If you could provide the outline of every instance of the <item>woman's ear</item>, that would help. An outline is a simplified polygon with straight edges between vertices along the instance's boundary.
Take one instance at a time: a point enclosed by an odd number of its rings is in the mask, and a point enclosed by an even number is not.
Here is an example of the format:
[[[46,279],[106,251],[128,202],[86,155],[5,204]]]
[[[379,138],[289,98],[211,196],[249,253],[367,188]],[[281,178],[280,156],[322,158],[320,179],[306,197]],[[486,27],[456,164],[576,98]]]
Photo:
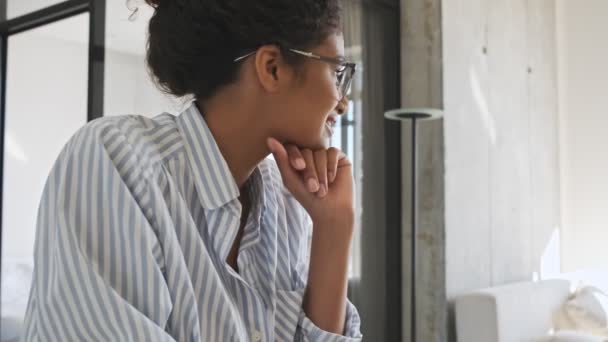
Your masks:
[[[265,45],[257,49],[254,62],[256,74],[259,81],[262,86],[266,91],[274,93],[279,91],[282,86],[289,82],[289,71],[282,57],[280,49],[275,45]]]
[[[278,80],[277,70],[278,70],[277,66],[275,65],[273,65],[272,68],[272,74],[275,80]]]

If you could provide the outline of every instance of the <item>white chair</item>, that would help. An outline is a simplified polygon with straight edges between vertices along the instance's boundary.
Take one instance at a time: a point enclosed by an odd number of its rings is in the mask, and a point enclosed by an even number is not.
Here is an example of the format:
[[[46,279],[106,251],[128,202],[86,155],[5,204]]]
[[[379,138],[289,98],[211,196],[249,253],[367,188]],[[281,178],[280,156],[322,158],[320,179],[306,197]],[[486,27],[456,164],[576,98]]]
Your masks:
[[[548,280],[537,282],[523,282],[479,290],[457,297],[455,303],[456,323],[458,342],[523,342],[536,341],[548,335],[552,328],[553,315],[567,299],[570,292],[570,282],[566,280]]]

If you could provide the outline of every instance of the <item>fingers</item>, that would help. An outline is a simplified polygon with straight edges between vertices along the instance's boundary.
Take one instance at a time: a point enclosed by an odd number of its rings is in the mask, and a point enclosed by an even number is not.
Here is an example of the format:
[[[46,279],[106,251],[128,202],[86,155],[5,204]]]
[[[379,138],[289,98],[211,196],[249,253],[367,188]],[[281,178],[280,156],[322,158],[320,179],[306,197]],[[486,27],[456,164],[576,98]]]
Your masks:
[[[328,194],[329,188],[329,184],[334,182],[337,177],[339,168],[350,165],[346,156],[340,149],[333,147],[326,150],[319,150],[313,151],[309,149],[301,149],[295,145],[284,145],[275,139],[269,138],[267,143],[271,151],[274,155],[286,185],[290,185],[291,189],[298,189],[310,193],[316,193],[317,197],[322,198]]]
[[[303,172],[303,176],[306,185],[309,192],[315,192],[319,191],[319,183],[316,170],[313,152],[309,149],[305,149],[301,151],[301,152],[306,164],[306,168]]]
[[[336,176],[339,156],[341,151],[335,147],[331,147],[327,152],[327,166],[328,182],[331,184],[334,180]]]
[[[294,190],[299,191],[305,191],[304,186],[301,181],[300,177],[296,170],[292,169],[289,162],[289,157],[287,151],[281,143],[277,140],[273,138],[268,138],[267,143],[268,147],[273,154],[278,167],[284,182],[287,187],[292,191]]]
[[[348,159],[346,154],[342,151],[339,151],[338,158],[338,168],[345,166],[352,166],[352,162]]]
[[[306,165],[303,157],[298,147],[294,145],[287,145],[287,150],[291,164],[296,170],[301,170],[305,169]]]
[[[319,190],[317,194],[320,198],[324,197],[327,193],[328,188],[327,173],[327,150],[316,150],[314,154],[315,167],[318,181],[320,185]]]

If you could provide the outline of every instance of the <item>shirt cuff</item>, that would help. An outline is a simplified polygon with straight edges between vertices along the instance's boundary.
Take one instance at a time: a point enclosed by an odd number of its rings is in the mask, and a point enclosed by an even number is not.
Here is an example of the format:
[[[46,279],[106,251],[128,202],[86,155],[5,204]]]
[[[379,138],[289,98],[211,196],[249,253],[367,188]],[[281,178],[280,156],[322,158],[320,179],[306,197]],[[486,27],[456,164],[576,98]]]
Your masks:
[[[360,332],[360,318],[356,308],[354,306],[350,301],[347,301],[345,324],[343,335],[333,333],[323,330],[317,326],[307,317],[303,311],[301,312],[299,325],[301,329],[299,330],[303,336],[301,336],[303,341],[324,341],[347,342],[362,341],[362,335]]]

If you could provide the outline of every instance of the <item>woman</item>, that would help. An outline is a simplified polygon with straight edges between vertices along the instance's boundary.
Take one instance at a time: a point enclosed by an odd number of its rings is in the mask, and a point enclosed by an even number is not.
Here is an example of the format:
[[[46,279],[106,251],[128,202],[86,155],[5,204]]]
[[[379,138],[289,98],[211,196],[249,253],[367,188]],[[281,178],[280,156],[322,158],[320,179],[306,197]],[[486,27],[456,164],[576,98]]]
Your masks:
[[[158,84],[171,95],[194,97],[192,104],[178,116],[164,113],[151,119],[140,116],[106,117],[90,122],[72,137],[60,154],[47,181],[38,215],[34,277],[25,322],[25,340],[88,341],[348,341],[361,339],[359,314],[346,298],[348,257],[353,230],[354,216],[351,164],[340,150],[328,147],[332,124],[347,110],[346,94],[356,66],[344,61],[344,45],[340,29],[340,8],[336,0],[148,0],[156,10],[149,24],[148,65]],[[275,160],[265,158],[272,153]]]

